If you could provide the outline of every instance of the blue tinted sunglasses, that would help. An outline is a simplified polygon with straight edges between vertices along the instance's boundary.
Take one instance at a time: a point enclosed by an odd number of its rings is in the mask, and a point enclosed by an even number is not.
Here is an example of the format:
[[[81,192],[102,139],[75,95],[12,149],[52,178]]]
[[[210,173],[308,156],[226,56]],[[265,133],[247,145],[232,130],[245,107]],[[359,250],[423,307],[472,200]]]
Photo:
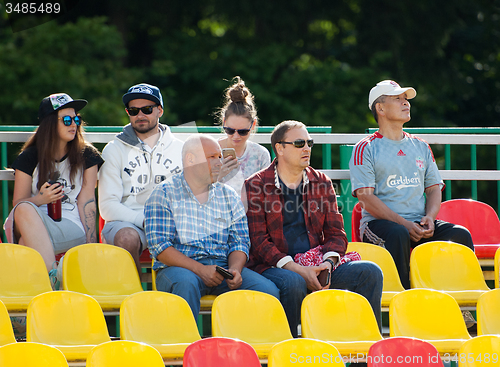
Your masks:
[[[75,122],[76,126],[80,126],[81,122],[81,118],[80,116],[76,116],[72,117],[68,115],[67,116],[59,117],[58,119],[62,120],[65,126],[71,126],[73,120]]]

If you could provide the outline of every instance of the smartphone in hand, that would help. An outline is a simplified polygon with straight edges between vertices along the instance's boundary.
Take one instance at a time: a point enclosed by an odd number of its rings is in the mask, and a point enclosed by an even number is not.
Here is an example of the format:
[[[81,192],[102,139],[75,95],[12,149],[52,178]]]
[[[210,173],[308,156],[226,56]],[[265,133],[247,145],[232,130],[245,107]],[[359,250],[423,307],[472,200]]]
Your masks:
[[[331,274],[329,269],[325,269],[321,271],[318,276],[318,280],[322,288],[323,287],[324,287],[329,283]]]
[[[233,148],[226,148],[222,149],[223,158],[227,158],[225,157],[231,156],[235,159],[237,159],[235,149]]]
[[[234,275],[227,270],[217,265],[216,266],[216,271],[220,274],[226,279],[233,279],[234,277]]]

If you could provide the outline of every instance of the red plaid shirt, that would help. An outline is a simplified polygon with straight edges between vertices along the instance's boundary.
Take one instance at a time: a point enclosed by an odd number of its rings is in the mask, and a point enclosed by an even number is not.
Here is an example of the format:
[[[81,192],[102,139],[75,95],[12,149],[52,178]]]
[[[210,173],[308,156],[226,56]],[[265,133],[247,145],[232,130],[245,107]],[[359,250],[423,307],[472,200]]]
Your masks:
[[[246,266],[251,269],[261,273],[271,267],[275,267],[279,260],[288,255],[288,246],[283,231],[283,215],[282,211],[284,200],[275,169],[277,162],[276,158],[269,167],[249,177],[245,182],[248,205],[247,214],[251,244],[249,261]],[[324,174],[308,166],[305,170],[303,185],[303,205],[305,221],[311,249],[323,244],[323,254],[332,251],[337,252],[340,256],[344,255],[348,243],[344,229],[342,216],[338,211],[335,191],[330,179]]]

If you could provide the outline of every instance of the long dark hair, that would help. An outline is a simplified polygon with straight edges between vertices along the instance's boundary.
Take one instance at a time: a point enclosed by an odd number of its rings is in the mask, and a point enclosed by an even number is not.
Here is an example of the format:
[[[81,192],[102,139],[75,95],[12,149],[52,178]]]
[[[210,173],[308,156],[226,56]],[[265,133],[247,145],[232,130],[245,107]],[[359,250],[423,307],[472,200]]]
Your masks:
[[[58,116],[57,112],[53,112],[41,120],[39,126],[34,135],[29,138],[22,148],[23,151],[30,147],[35,146],[37,150],[38,158],[38,180],[37,187],[39,191],[41,186],[51,178],[56,170],[55,161],[61,157],[56,157],[56,152],[55,147],[58,147],[60,139],[58,131]],[[68,145],[67,159],[69,159],[70,169],[70,181],[73,182],[78,171],[84,168],[84,163],[83,152],[86,147],[91,145],[85,141],[82,132],[82,127],[84,123],[83,120],[81,125],[77,127],[75,138],[66,144]]]

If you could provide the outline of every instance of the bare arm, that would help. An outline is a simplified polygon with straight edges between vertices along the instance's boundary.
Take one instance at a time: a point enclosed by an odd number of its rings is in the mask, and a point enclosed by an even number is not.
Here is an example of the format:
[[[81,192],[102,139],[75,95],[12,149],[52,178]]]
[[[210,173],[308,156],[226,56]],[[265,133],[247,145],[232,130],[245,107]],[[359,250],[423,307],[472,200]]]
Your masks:
[[[434,222],[439,212],[441,204],[441,189],[439,185],[434,185],[425,189],[426,199],[426,215],[421,219],[420,224],[424,229],[425,231],[423,235],[424,238],[428,238],[433,236],[435,227]]]
[[[56,184],[50,186],[47,182],[43,184],[39,192],[35,196],[31,196],[32,176],[29,175],[17,169],[15,173],[15,178],[13,200],[13,206],[14,206],[21,201],[28,201],[33,203],[38,206],[50,203],[62,198],[64,195],[60,186]]]
[[[97,242],[96,227],[96,213],[95,190],[97,179],[97,165],[85,170],[83,174],[83,183],[82,188],[77,198],[77,204],[81,221],[85,231],[87,243],[93,243]]]
[[[237,289],[241,286],[242,282],[242,278],[241,273],[244,266],[247,261],[247,256],[245,252],[239,251],[234,251],[229,254],[228,260],[228,264],[229,270],[234,276],[233,280],[227,279],[226,281],[230,289]]]
[[[425,232],[423,228],[418,224],[405,219],[393,211],[376,196],[373,188],[363,188],[357,190],[356,194],[360,202],[361,206],[377,219],[384,219],[403,225],[409,232],[411,240],[415,242],[419,241],[424,236]]]

